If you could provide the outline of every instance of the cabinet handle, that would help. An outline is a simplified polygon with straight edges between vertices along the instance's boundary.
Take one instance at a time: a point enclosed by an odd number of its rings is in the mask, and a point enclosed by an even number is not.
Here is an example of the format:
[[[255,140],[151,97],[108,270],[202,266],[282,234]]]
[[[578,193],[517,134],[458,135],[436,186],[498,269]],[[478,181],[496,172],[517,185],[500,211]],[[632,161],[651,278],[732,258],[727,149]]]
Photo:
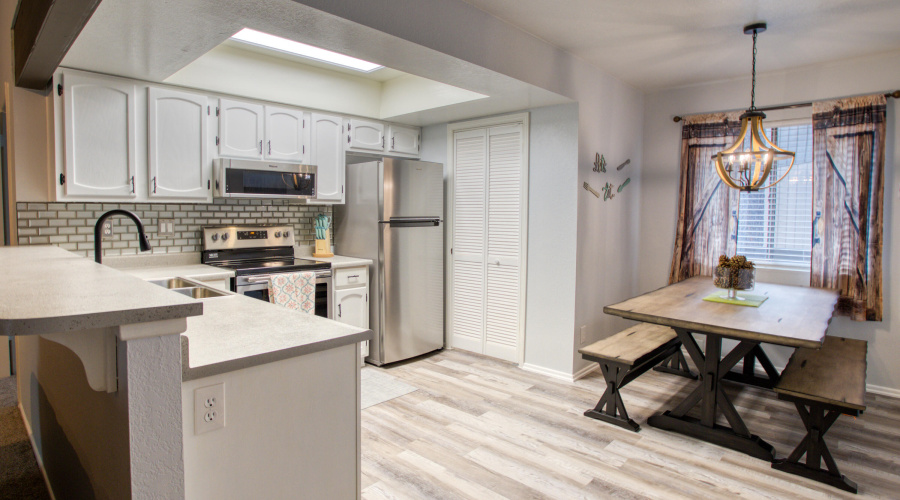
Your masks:
[[[272,151],[271,144],[271,140],[269,140],[268,143],[268,153],[270,156]]]
[[[131,176],[130,182],[131,180],[132,189],[131,193],[135,193],[135,185],[134,176]]]
[[[392,137],[391,146],[392,151],[395,147],[395,139],[396,138]]]
[[[358,278],[361,276],[359,275],[348,275],[348,279],[351,278]]]
[[[386,137],[382,136],[382,149],[384,149],[385,145],[385,138]]]
[[[347,139],[348,145],[351,141],[351,138],[349,134],[348,133]],[[348,131],[349,133],[349,130]]]
[[[341,304],[338,304],[338,316],[341,317],[342,317],[342,311]]]
[[[262,140],[260,140],[259,143],[259,154],[262,155],[263,153]]]
[[[155,194],[157,191],[157,178],[155,177],[153,177],[153,193]]]

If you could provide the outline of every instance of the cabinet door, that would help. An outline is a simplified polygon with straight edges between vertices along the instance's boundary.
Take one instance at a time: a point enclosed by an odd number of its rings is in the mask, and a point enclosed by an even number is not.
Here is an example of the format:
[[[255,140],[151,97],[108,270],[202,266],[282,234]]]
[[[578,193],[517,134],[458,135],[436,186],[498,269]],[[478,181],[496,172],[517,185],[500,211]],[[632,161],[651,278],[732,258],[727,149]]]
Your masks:
[[[221,99],[219,109],[219,155],[224,157],[259,159],[263,159],[263,127],[264,107],[261,105]]]
[[[385,149],[384,124],[377,122],[352,118],[346,120],[347,142],[347,150],[353,151],[372,152],[383,152]]]
[[[211,169],[207,149],[207,96],[151,87],[148,90],[148,123],[149,197],[154,198],[175,198],[208,200],[210,196],[209,182]]]
[[[344,195],[345,157],[343,143],[343,137],[342,118],[338,116],[314,113],[311,115],[312,129],[311,140],[312,144],[311,153],[311,163],[317,166],[317,202],[343,203]]]
[[[134,183],[136,152],[135,88],[132,83],[114,78],[70,73],[65,73],[63,77],[64,151],[64,168],[65,178],[58,181],[64,186],[65,196],[100,198],[132,198],[136,196]]]
[[[369,328],[369,318],[368,287],[358,287],[348,289],[335,291],[334,319],[343,323],[362,328]]]
[[[387,142],[388,148],[388,152],[398,154],[415,156],[418,157],[420,150],[420,130],[415,127],[407,127],[390,124],[389,137]]]
[[[266,140],[264,144],[264,155],[266,159],[307,163],[308,135],[307,123],[308,119],[302,111],[293,109],[265,106],[265,132]]]

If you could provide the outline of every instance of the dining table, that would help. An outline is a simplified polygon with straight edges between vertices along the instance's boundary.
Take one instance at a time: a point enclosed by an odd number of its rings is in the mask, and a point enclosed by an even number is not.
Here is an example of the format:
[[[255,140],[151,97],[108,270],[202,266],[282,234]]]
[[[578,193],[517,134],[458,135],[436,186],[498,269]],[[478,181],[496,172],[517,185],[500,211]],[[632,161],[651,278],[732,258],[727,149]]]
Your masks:
[[[695,389],[674,408],[652,416],[646,421],[650,426],[683,434],[770,461],[775,460],[775,449],[768,443],[750,431],[723,388],[723,379],[768,388],[777,383],[779,375],[760,344],[772,344],[792,347],[821,348],[838,300],[838,291],[809,287],[757,283],[752,293],[767,298],[757,307],[702,300],[712,294],[728,292],[715,287],[710,276],[696,276],[603,308],[605,313],[633,320],[672,327],[698,370],[700,376]],[[736,344],[726,353],[722,352],[724,339],[732,339]],[[716,422],[721,411],[729,426]],[[760,363],[765,374],[756,374],[755,362]],[[699,418],[687,414],[699,405]],[[744,363],[741,372],[732,370],[742,359]],[[700,350],[700,342],[705,342],[705,349]]]

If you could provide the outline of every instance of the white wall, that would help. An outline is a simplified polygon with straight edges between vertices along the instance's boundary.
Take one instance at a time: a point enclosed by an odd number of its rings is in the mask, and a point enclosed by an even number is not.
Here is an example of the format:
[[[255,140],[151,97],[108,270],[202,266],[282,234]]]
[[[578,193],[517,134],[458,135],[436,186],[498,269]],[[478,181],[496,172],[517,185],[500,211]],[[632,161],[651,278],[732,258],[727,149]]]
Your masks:
[[[643,139],[643,167],[641,188],[640,234],[638,280],[639,291],[644,292],[666,285],[674,241],[679,175],[681,125],[672,121],[674,115],[741,109],[749,106],[749,78],[654,92],[645,97]],[[844,317],[835,318],[830,327],[829,334],[863,339],[869,341],[868,380],[870,387],[900,391],[900,364],[896,364],[896,356],[900,351],[900,318],[893,318],[893,311],[900,310],[900,294],[893,293],[900,284],[900,276],[891,271],[900,264],[900,231],[894,231],[894,223],[899,217],[900,206],[897,202],[900,179],[895,173],[900,163],[900,131],[897,127],[899,109],[895,100],[889,98],[885,172],[883,275],[884,279],[884,318],[882,322],[853,322]],[[780,73],[759,75],[757,83],[757,106],[768,106],[896,90],[900,82],[900,52],[796,69]],[[783,364],[789,356],[788,351],[768,348],[776,365]],[[790,280],[790,277],[769,273],[768,279]]]

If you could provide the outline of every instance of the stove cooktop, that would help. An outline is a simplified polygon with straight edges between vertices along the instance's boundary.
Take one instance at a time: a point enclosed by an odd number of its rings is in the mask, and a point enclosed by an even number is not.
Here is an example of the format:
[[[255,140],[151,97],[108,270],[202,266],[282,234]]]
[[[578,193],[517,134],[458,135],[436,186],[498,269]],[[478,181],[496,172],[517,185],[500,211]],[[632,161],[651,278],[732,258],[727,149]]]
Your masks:
[[[286,257],[283,258],[231,261],[211,263],[208,264],[233,270],[238,274],[251,274],[255,272],[261,273],[274,271],[285,272],[327,269],[332,268],[330,263],[311,259]]]

